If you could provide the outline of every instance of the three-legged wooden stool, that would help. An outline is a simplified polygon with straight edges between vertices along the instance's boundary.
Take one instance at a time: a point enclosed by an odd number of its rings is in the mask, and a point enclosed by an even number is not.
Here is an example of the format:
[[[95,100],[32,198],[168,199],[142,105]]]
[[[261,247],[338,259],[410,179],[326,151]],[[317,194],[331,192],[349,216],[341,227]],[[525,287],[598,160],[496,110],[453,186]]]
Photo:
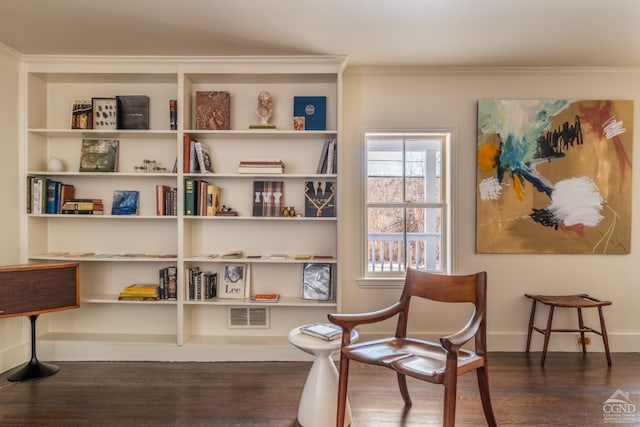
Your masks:
[[[526,347],[526,352],[529,352],[531,340],[532,332],[534,330],[544,335],[544,341],[542,354],[541,365],[544,366],[551,331],[552,332],[580,332],[581,340],[583,354],[586,354],[585,336],[585,332],[595,333],[602,336],[608,365],[611,366],[611,359],[609,349],[608,339],[602,309],[603,305],[604,306],[613,304],[609,301],[602,301],[585,294],[559,296],[535,295],[525,294],[525,296],[532,299],[532,305]],[[552,329],[552,320],[555,307],[576,308],[578,313],[578,329]],[[582,313],[582,308],[591,308],[597,307],[599,315],[601,330],[599,331],[584,325]],[[544,329],[533,326],[536,306],[537,301],[549,306],[549,311],[547,325]]]

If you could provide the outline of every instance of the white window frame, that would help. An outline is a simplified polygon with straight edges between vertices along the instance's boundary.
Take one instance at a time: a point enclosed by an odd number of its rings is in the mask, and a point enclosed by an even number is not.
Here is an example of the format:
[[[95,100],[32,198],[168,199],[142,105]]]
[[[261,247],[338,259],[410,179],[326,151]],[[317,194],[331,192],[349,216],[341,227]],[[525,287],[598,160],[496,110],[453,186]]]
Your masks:
[[[361,241],[361,279],[359,283],[361,287],[375,287],[386,286],[397,287],[402,286],[405,271],[369,271],[368,264],[368,207],[369,207],[367,190],[368,166],[368,140],[373,137],[388,135],[396,138],[421,137],[427,138],[430,136],[442,138],[441,155],[441,203],[434,204],[442,207],[442,244],[441,251],[442,273],[450,273],[453,269],[452,244],[453,240],[452,235],[452,197],[453,185],[451,165],[454,157],[453,147],[456,134],[453,129],[403,130],[366,129],[361,131],[362,157],[363,172],[361,176],[362,212],[363,211]],[[408,202],[403,206],[411,206]]]

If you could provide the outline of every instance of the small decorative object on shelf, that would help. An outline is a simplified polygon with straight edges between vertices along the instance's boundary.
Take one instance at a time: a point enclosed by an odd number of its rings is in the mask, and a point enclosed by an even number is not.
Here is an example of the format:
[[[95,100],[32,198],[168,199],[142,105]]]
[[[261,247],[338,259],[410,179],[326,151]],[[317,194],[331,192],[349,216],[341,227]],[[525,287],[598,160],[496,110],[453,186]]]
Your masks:
[[[303,117],[294,117],[293,120],[293,130],[298,131],[304,131],[305,129],[305,118]]]
[[[216,212],[216,216],[238,216],[238,212],[233,210],[232,208],[222,204],[222,208],[218,211]]]
[[[312,324],[304,325],[299,328],[301,333],[328,341],[338,338],[342,335],[342,328],[336,325],[329,323],[316,323]]]
[[[230,93],[227,91],[198,91],[196,94],[196,129],[201,130],[230,130]]]
[[[268,294],[255,294],[251,299],[252,302],[269,303],[275,303],[279,301],[280,295],[276,293],[270,293]]]
[[[294,96],[294,123],[296,118],[300,117],[304,118],[304,130],[326,130],[326,96]]]
[[[117,103],[116,98],[92,98],[93,125],[93,129],[108,130],[113,130],[117,129]]]
[[[111,215],[137,215],[138,209],[139,191],[123,190],[115,190],[114,193]]]
[[[55,157],[52,157],[48,160],[47,165],[47,171],[52,172],[63,172],[65,169],[65,165],[63,161],[59,158]]]
[[[283,210],[282,215],[285,217],[296,217],[296,212],[295,207],[291,206],[287,206],[289,207],[284,207]]]
[[[144,159],[142,165],[137,165],[133,167],[136,172],[153,173],[166,172],[166,167],[161,167],[159,161],[147,159]]]
[[[273,113],[273,99],[271,94],[267,91],[261,91],[258,95],[258,105],[256,109],[256,114],[260,120],[260,124],[254,124],[250,125],[250,129],[276,129],[276,126],[270,123],[269,122],[272,117]]]

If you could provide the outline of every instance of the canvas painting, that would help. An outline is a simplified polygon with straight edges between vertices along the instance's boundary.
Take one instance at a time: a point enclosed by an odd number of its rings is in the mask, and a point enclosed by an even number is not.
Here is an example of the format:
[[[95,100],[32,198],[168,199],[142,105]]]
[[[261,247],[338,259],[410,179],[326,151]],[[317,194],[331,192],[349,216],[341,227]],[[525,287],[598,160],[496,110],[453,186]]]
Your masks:
[[[633,102],[628,100],[482,100],[478,101],[476,253],[525,253],[628,254],[631,250]]]

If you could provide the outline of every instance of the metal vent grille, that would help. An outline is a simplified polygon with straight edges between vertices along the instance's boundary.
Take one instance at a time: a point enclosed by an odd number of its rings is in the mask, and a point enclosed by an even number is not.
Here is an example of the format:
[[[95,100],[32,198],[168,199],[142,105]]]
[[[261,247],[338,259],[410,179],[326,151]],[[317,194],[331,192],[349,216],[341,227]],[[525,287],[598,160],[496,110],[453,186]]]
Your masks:
[[[269,328],[269,307],[229,307],[228,316],[228,328]]]

